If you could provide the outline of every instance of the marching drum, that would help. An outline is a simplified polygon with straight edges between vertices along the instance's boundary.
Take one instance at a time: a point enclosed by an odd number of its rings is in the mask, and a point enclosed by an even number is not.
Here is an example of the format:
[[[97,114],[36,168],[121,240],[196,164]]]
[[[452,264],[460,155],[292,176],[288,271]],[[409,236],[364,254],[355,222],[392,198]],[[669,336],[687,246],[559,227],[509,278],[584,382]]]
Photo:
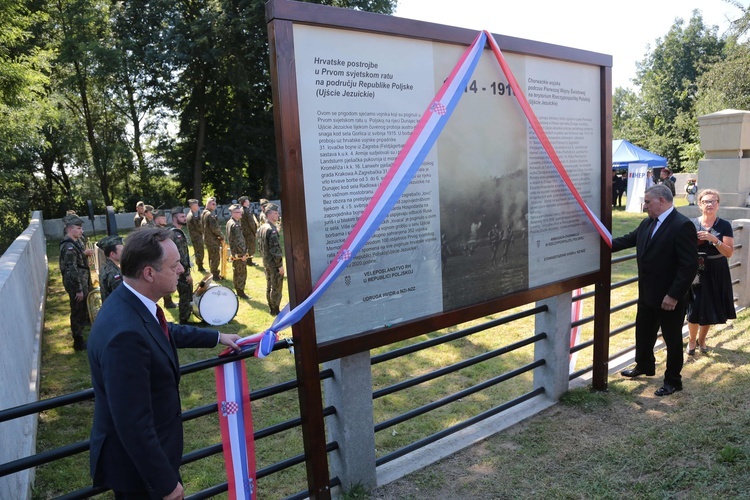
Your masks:
[[[209,283],[204,290],[199,289],[195,294],[193,300],[193,312],[196,316],[210,325],[217,326],[226,324],[234,318],[238,311],[239,302],[236,295],[231,289],[214,283]]]

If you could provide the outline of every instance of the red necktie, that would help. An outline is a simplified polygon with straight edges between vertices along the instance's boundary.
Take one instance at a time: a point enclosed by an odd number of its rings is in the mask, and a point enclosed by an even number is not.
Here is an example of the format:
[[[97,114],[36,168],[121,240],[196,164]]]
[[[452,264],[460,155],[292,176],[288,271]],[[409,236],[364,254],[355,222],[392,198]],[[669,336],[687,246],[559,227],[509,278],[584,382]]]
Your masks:
[[[166,319],[164,313],[162,309],[158,304],[157,307],[156,315],[158,319],[160,325],[164,333],[167,338],[168,341],[170,338]]]

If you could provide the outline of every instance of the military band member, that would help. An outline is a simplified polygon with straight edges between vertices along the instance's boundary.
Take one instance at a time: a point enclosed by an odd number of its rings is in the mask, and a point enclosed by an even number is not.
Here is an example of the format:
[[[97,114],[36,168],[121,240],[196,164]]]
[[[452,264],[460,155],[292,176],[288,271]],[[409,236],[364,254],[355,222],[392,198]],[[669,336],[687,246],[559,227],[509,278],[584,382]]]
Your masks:
[[[176,245],[180,255],[180,263],[184,269],[184,272],[178,276],[177,290],[179,294],[179,324],[188,324],[191,314],[192,292],[192,285],[193,281],[190,272],[191,265],[190,263],[188,242],[184,230],[186,222],[186,217],[183,207],[175,207],[171,210],[172,216],[172,225],[170,228],[170,236]]]
[[[144,210],[144,217],[141,223],[141,227],[155,227],[156,225],[154,221],[154,207],[150,205],[145,205]]]
[[[201,213],[198,200],[194,199],[189,199],[188,203],[190,211],[187,215],[187,227],[189,236],[193,246],[195,257],[195,262],[197,267],[200,272],[205,273],[205,269],[203,264],[204,260],[204,247],[203,232],[201,218]]]
[[[241,196],[238,201],[241,205],[243,210],[242,215],[241,224],[247,250],[248,256],[246,264],[248,266],[254,265],[253,261],[253,257],[256,251],[256,236],[258,225],[255,215],[250,207],[250,199],[246,196]]]
[[[155,227],[167,228],[168,226],[167,222],[166,211],[162,209],[159,209],[153,212],[153,221]],[[174,309],[178,307],[174,302],[171,294],[170,294],[163,297],[163,303],[165,308],[170,309]]]
[[[165,228],[169,225],[167,223],[166,210],[159,209],[154,212],[154,223],[157,227],[161,227]]]
[[[119,265],[123,244],[122,238],[118,236],[108,236],[97,242],[97,246],[104,252],[106,259],[99,272],[99,284],[102,303],[106,300],[109,295],[122,283],[122,277]]]
[[[76,215],[68,215],[62,219],[65,226],[66,237],[60,242],[60,270],[62,275],[64,287],[70,298],[70,321],[74,350],[81,351],[86,350],[86,343],[83,336],[83,330],[88,320],[87,297],[90,290],[91,280],[87,257],[93,254],[93,250],[84,248],[80,241],[83,231],[83,220]]]
[[[201,216],[204,240],[205,246],[208,252],[210,271],[215,280],[224,279],[220,274],[221,244],[223,240],[223,236],[217,218],[213,212],[217,205],[215,197],[209,197],[206,202],[206,208]]]
[[[139,228],[144,218],[145,206],[144,201],[138,201],[136,205],[136,213],[134,217],[134,227]]]
[[[265,209],[269,202],[269,200],[262,197],[259,201],[260,209],[261,207],[261,212],[259,218],[259,226],[262,226],[266,221]]]
[[[243,207],[239,205],[230,205],[231,217],[226,225],[226,236],[229,246],[232,259],[233,273],[233,284],[238,297],[243,298],[249,298],[244,292],[247,278],[247,267],[246,262],[248,258],[247,249],[242,227]]]
[[[279,218],[278,206],[272,203],[267,203],[265,210],[266,222],[259,228],[257,236],[257,241],[264,265],[267,283],[267,288],[266,295],[271,315],[278,315],[282,294],[283,278],[284,274],[283,257],[278,230],[276,224]]]

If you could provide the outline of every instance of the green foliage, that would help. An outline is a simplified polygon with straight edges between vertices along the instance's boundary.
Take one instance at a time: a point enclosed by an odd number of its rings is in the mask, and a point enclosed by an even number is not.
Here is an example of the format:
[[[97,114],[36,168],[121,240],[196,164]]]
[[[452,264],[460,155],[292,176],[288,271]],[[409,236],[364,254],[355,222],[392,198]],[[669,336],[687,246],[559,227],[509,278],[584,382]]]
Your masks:
[[[698,91],[698,80],[710,67],[721,59],[724,40],[717,33],[717,28],[706,26],[699,11],[695,11],[687,26],[682,19],[678,19],[666,35],[656,40],[654,49],[638,66],[638,73],[635,81],[641,88],[640,98],[642,105],[641,113],[638,119],[646,125],[651,135],[646,141],[646,148],[668,158],[670,166],[677,171],[695,168],[694,144],[699,143],[695,115],[695,103]]]
[[[23,172],[11,171],[0,171],[0,255],[2,255],[13,242],[24,230],[28,224],[30,213],[27,194],[27,185],[24,180]]]
[[[750,47],[746,44],[740,44],[733,40],[725,49],[725,58],[715,64],[705,73],[700,77],[698,99],[696,105],[696,112],[698,116],[711,113],[725,109],[736,109],[745,110],[750,109]]]

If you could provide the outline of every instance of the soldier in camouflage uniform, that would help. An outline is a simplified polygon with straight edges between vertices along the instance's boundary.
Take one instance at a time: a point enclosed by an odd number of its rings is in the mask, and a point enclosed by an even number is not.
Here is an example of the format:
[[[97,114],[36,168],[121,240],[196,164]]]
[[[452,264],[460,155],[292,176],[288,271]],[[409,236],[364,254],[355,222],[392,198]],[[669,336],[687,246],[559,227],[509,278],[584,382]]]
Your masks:
[[[80,241],[83,231],[83,220],[76,215],[70,215],[63,218],[66,236],[60,243],[60,269],[63,279],[64,287],[70,298],[70,321],[73,340],[73,346],[76,351],[82,351],[86,349],[86,344],[83,337],[83,330],[88,320],[87,297],[90,290],[91,282],[90,272],[87,257],[92,254],[93,250],[85,250]]]
[[[216,200],[213,196],[207,199],[205,210],[201,216],[204,240],[205,246],[208,252],[210,271],[213,276],[214,280],[225,279],[220,274],[221,244],[223,238],[217,218],[212,212],[216,207]]]
[[[241,222],[242,232],[244,237],[248,255],[249,256],[246,263],[247,266],[251,266],[255,265],[252,260],[256,250],[256,236],[258,225],[253,212],[250,206],[250,199],[246,196],[241,196],[238,201],[243,209]]]
[[[144,217],[141,223],[141,227],[155,227],[154,216],[154,207],[150,205],[145,205],[144,210]]]
[[[204,248],[203,233],[200,208],[198,200],[194,199],[190,199],[188,202],[190,211],[187,215],[187,229],[193,246],[195,257],[195,262],[197,267],[200,272],[205,273],[205,269],[203,265],[204,259]]]
[[[106,299],[122,282],[122,276],[119,265],[123,245],[122,238],[118,236],[108,236],[97,242],[97,246],[102,249],[106,258],[105,262],[99,272],[99,282],[102,304]]]
[[[231,217],[226,225],[226,236],[230,249],[232,259],[233,271],[233,284],[238,297],[243,298],[250,298],[244,293],[247,277],[247,267],[245,262],[248,258],[241,220],[242,219],[244,210],[240,205],[230,205]]]
[[[134,217],[134,227],[139,228],[144,218],[145,206],[144,201],[138,201],[136,205],[136,213]]]
[[[268,206],[269,200],[262,198],[259,201],[260,209],[261,207],[261,212],[259,216],[259,226],[262,226],[266,221],[266,217],[265,212],[267,204]]]
[[[159,209],[154,212],[153,220],[155,227],[167,228],[169,226],[167,224],[166,211],[162,209]],[[178,307],[174,302],[171,294],[163,296],[163,303],[165,308],[170,309],[174,309]]]
[[[170,228],[170,235],[177,247],[180,255],[180,262],[185,271],[178,277],[177,290],[179,294],[179,320],[180,324],[186,324],[190,321],[192,300],[192,285],[193,281],[190,272],[190,263],[188,242],[184,230],[186,222],[186,217],[183,207],[174,207],[171,212],[172,214],[172,225]]]
[[[270,312],[273,315],[278,315],[282,294],[283,278],[284,274],[283,259],[283,255],[280,243],[278,231],[276,224],[279,218],[278,206],[269,202],[265,209],[266,222],[258,229],[257,237],[257,241],[260,253],[263,259],[267,283],[267,289],[266,294]]]

